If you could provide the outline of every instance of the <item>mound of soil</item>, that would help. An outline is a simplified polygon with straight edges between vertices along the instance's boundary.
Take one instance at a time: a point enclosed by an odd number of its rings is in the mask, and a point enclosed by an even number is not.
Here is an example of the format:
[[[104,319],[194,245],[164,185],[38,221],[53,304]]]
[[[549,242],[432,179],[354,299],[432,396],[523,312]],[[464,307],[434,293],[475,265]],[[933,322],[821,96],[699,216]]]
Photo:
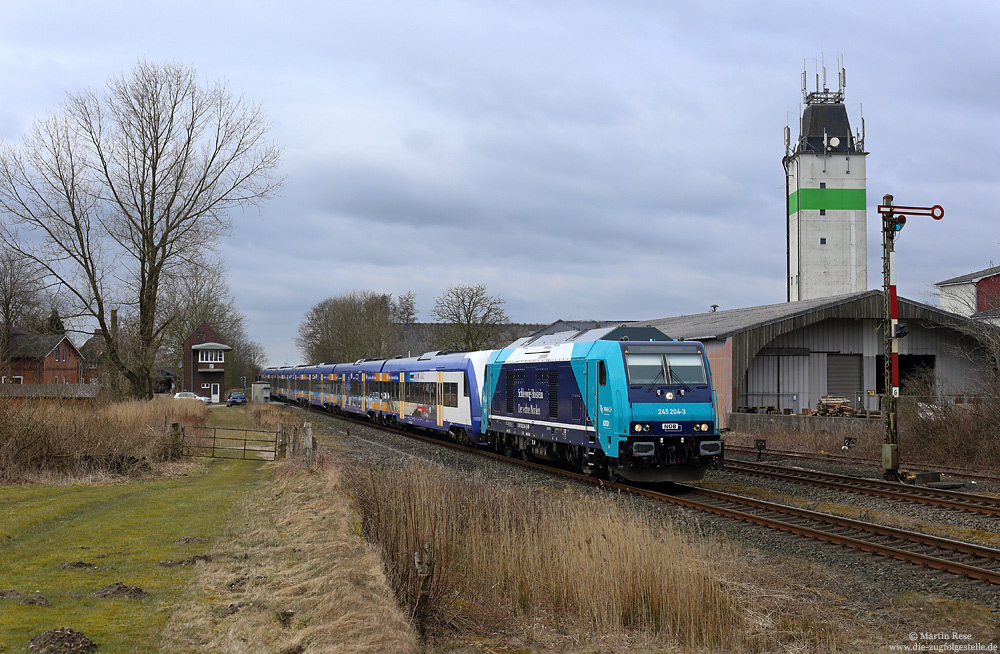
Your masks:
[[[212,559],[210,555],[197,555],[181,560],[168,560],[159,562],[159,566],[172,567],[182,565],[192,565],[200,561],[211,562]]]
[[[175,541],[174,540],[175,544],[195,544],[203,542],[203,538],[192,536],[186,536],[180,538]]]
[[[28,643],[27,648],[29,652],[43,654],[84,654],[96,651],[99,647],[85,635],[69,628],[59,628],[44,632],[31,638]]]
[[[95,569],[98,567],[91,563],[80,561],[74,562],[67,562],[61,563],[58,567],[61,569]]]
[[[114,598],[123,597],[131,599],[141,599],[150,596],[145,591],[135,586],[129,586],[119,582],[115,582],[93,593],[92,596],[102,598]]]
[[[20,603],[23,605],[29,605],[48,606],[50,605],[49,601],[46,597],[39,595],[31,595],[23,598]]]
[[[0,591],[0,600],[8,599],[11,600],[19,600],[23,598],[23,594],[13,589],[9,589]]]

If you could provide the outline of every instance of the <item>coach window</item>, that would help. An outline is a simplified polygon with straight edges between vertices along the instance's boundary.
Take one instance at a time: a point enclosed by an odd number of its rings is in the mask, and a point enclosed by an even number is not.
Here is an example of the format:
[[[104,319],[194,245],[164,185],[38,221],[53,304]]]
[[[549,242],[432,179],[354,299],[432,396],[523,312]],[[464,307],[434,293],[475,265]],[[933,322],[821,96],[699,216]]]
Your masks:
[[[444,392],[443,405],[449,407],[458,407],[458,383],[444,383]]]

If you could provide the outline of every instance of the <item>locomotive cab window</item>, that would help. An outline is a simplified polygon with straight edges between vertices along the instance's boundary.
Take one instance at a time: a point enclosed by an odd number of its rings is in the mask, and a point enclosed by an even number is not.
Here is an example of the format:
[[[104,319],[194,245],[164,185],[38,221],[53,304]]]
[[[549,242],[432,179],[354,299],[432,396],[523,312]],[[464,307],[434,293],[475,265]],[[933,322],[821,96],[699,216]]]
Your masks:
[[[668,354],[665,358],[671,383],[678,383],[696,385],[708,384],[703,358],[696,354]]]
[[[656,353],[648,352],[626,352],[626,360],[630,385],[672,384],[691,385],[707,385],[707,376],[701,355],[692,353]]]

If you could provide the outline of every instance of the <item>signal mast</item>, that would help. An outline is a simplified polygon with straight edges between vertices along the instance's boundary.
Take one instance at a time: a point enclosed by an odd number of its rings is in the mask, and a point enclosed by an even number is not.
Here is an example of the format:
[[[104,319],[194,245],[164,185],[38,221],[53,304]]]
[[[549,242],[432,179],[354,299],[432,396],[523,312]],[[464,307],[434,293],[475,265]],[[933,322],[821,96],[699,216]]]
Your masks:
[[[899,480],[898,428],[896,403],[899,396],[899,353],[898,340],[909,334],[906,325],[898,322],[898,301],[896,285],[896,268],[894,242],[897,234],[906,223],[906,214],[928,216],[936,220],[943,219],[944,209],[939,205],[929,207],[893,206],[893,196],[887,193],[883,198],[883,204],[878,206],[878,211],[882,216],[884,296],[883,340],[884,344],[884,386],[883,407],[885,418],[885,436],[882,454],[884,478],[891,481]]]

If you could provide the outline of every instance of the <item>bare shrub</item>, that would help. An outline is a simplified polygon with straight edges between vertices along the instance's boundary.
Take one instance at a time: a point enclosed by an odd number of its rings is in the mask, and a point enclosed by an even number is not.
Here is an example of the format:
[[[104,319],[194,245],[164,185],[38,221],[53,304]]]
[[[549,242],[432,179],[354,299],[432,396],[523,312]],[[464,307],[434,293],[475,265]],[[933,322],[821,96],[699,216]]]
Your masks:
[[[933,371],[927,370],[907,378],[907,387],[898,404],[899,436],[901,453],[910,460],[931,465],[941,464],[992,470],[1000,466],[1000,399],[994,395],[991,385],[980,382],[969,386],[960,394],[944,387]]]
[[[166,459],[172,448],[166,431],[170,423],[203,424],[208,410],[200,403],[174,401],[168,398],[158,398],[151,401],[88,404],[45,400],[0,403],[0,483],[21,483],[38,474],[53,474],[68,476],[103,473],[133,475],[148,470],[151,464]]]
[[[384,551],[388,572],[402,604],[413,609],[420,598],[421,580],[414,564],[414,554],[428,546],[436,563],[426,598],[426,620],[436,625],[490,631],[512,614],[528,618],[555,614],[558,623],[581,623],[581,632],[599,636],[627,629],[716,650],[739,646],[743,633],[740,600],[719,578],[708,562],[704,543],[696,544],[676,532],[609,500],[553,497],[548,491],[526,490],[475,480],[452,478],[421,467],[395,473],[351,470],[346,474],[360,515],[363,534]]]

